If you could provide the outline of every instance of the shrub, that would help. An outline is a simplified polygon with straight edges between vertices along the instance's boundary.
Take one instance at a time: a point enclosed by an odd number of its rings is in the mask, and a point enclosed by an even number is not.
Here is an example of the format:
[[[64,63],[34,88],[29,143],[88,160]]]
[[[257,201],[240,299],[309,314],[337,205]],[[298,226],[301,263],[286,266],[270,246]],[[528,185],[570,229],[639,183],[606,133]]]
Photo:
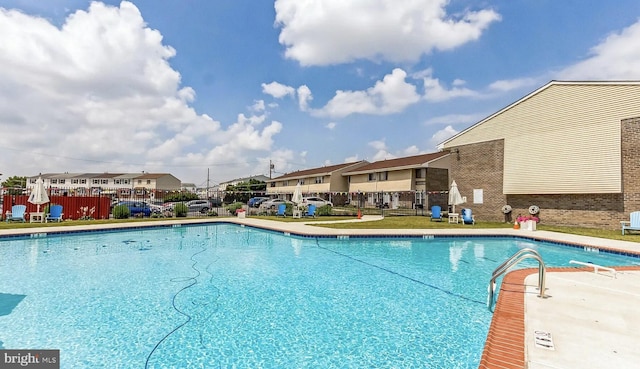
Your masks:
[[[218,215],[217,211],[213,210],[211,210],[207,212],[207,216],[218,216]]]
[[[130,209],[125,205],[118,205],[113,208],[112,213],[114,219],[125,219],[130,217]]]
[[[226,208],[229,212],[231,215],[235,216],[238,209],[241,209],[244,204],[241,202],[235,202],[233,203],[228,205]]]
[[[48,203],[44,208],[43,212],[45,213],[43,214],[49,214],[50,212],[50,207],[57,204],[53,203]]]
[[[295,205],[291,203],[286,203],[285,211],[285,215],[290,216],[294,215],[293,214],[293,209]]]
[[[332,214],[332,207],[328,205],[323,205],[325,206],[318,207],[316,210],[316,215],[319,216],[328,216]]]
[[[165,197],[164,198],[164,202],[185,202],[187,201],[199,199],[198,195],[193,193],[187,192],[182,192],[180,193],[172,194]]]
[[[179,203],[174,206],[174,212],[176,217],[186,217],[188,212],[188,208],[185,204],[181,203]]]

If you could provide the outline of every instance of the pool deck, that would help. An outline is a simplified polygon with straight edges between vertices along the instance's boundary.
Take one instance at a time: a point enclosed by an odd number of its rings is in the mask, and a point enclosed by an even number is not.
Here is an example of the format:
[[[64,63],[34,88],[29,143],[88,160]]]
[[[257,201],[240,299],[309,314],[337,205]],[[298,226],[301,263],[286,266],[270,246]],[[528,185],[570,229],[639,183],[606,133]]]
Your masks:
[[[637,309],[640,304],[640,266],[616,269],[616,274],[606,270],[595,271],[592,267],[560,268],[547,269],[545,299],[537,296],[538,269],[515,270],[509,273],[504,278],[479,368],[567,369],[572,368],[590,369],[603,368],[637,368],[640,360],[640,315]],[[323,222],[288,222],[251,218],[209,218],[205,220],[179,220],[75,226],[12,229],[0,230],[0,236],[123,228],[200,223],[229,222],[303,236],[324,235],[344,236],[348,235],[377,236],[403,235],[418,236],[441,235],[478,235],[523,236],[539,240],[615,250],[624,253],[640,254],[640,243],[612,240],[542,231],[528,231],[509,229],[486,229],[467,227],[456,229],[336,229],[312,226]],[[341,222],[365,222],[380,219],[376,216],[365,216],[361,218]]]

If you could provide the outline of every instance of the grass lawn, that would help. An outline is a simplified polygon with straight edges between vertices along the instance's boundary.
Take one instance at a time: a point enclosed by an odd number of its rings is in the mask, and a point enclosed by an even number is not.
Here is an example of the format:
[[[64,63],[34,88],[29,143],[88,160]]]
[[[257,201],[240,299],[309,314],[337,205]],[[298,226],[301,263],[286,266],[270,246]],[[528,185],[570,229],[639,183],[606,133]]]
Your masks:
[[[428,217],[420,216],[391,216],[377,221],[344,223],[322,224],[316,225],[322,227],[345,229],[411,229],[418,228],[422,229],[477,228],[511,228],[512,224],[500,222],[478,222],[474,225],[450,224],[446,221],[440,222],[432,222]],[[640,242],[640,232],[629,234],[622,236],[620,230],[608,230],[588,228],[566,227],[547,225],[541,223],[536,227],[540,230],[579,235],[634,242]],[[142,219],[77,220],[73,221],[69,220],[59,223],[13,223],[0,222],[0,230],[6,229],[84,225],[110,224],[170,220],[176,218],[146,218]],[[306,222],[336,220],[354,219],[354,217],[334,216],[325,216],[314,218],[294,219],[290,217],[283,218],[272,216],[257,216],[251,218],[265,219],[286,222]],[[186,219],[207,219],[205,218],[182,218]]]

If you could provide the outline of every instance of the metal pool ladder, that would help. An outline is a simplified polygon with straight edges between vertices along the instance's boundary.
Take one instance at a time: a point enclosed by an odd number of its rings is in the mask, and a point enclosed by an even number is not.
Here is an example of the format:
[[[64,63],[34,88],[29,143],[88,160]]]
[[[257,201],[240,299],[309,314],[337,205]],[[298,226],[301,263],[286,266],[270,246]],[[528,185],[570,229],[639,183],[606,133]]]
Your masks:
[[[536,250],[529,248],[525,248],[518,251],[494,270],[488,288],[488,293],[487,306],[489,311],[493,312],[494,298],[495,300],[496,279],[508,271],[508,269],[523,260],[529,258],[534,258],[539,262],[538,281],[539,297],[544,298],[545,284],[545,278],[546,266],[541,256]]]

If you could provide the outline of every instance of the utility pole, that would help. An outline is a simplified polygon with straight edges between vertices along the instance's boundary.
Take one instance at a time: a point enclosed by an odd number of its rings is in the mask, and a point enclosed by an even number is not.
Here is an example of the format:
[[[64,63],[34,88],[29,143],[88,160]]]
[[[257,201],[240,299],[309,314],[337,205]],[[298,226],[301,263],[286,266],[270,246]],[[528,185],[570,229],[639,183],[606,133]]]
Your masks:
[[[210,186],[209,167],[207,170],[207,174],[206,189],[207,199],[211,198],[210,191]]]
[[[272,179],[272,172],[274,169],[274,165],[270,159],[269,170],[269,178]]]

